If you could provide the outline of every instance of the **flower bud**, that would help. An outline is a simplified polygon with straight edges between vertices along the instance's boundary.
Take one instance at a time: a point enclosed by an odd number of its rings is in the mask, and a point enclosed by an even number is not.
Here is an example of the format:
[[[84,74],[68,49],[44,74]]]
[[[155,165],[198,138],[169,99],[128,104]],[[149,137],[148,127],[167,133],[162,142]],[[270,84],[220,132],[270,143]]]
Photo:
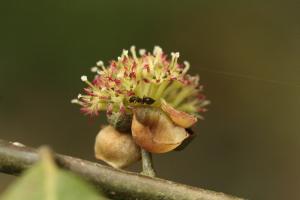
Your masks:
[[[144,149],[150,152],[155,153],[163,153],[168,152],[174,149],[182,143],[182,141],[188,137],[188,134],[184,128],[175,125],[160,109],[147,107],[139,107],[134,110],[134,114],[132,124],[132,133],[134,141],[140,146]]]
[[[140,149],[135,143],[132,138],[131,134],[125,134],[118,131],[111,126],[107,126],[101,130],[96,137],[95,146],[95,156],[96,158],[105,162],[115,168],[123,168],[128,166],[132,164],[140,159]]]

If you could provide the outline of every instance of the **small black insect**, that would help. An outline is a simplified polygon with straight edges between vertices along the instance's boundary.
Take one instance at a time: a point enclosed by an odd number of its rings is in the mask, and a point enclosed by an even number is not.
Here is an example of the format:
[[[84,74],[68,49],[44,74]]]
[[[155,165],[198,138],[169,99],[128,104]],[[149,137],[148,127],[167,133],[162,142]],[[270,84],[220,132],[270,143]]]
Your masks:
[[[150,97],[143,97],[143,99],[142,100],[144,104],[146,104],[150,105],[154,103],[156,101]]]
[[[142,98],[136,96],[132,96],[129,98],[129,102],[132,103],[142,103]]]
[[[141,98],[136,96],[133,96],[129,98],[129,102],[132,103],[138,103],[150,105],[154,103],[156,101],[150,97],[145,97]]]

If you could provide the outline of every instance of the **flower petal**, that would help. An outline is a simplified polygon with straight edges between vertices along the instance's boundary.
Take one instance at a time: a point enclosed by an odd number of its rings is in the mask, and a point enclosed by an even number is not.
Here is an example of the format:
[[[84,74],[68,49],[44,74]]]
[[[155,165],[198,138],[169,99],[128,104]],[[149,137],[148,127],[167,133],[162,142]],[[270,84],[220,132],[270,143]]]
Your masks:
[[[194,116],[182,111],[177,110],[174,108],[164,100],[162,98],[161,102],[161,106],[162,110],[168,114],[168,115],[176,125],[177,125],[184,128],[188,128],[195,124],[197,122],[197,118]]]
[[[146,107],[139,107],[134,110],[134,115],[132,125],[132,132],[133,138],[137,144],[146,150],[153,153],[163,153],[168,152],[174,149],[182,143],[182,141],[188,137],[188,134],[184,128],[174,125],[174,123],[159,109],[150,108]]]

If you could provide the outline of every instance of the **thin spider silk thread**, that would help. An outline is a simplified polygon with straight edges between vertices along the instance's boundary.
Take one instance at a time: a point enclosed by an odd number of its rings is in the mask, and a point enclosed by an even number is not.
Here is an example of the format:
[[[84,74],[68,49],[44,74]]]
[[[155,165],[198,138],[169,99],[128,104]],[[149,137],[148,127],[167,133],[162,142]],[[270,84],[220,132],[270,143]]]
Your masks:
[[[217,70],[213,70],[206,68],[201,68],[203,67],[199,68],[197,68],[201,71],[203,71],[216,74],[221,74],[221,75],[234,77],[248,79],[252,80],[265,82],[273,84],[284,85],[282,86],[299,87],[300,89],[300,84],[294,84],[289,82],[281,81],[270,79],[266,79],[260,78],[253,76],[246,75],[237,73],[223,71]]]

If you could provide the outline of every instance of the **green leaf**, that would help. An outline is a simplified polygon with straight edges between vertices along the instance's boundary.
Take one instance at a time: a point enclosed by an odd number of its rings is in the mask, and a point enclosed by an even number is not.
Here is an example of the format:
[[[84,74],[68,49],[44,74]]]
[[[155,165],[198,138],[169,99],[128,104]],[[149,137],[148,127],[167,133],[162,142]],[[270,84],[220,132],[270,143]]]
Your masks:
[[[50,155],[49,150],[42,155],[42,160],[36,164],[22,175],[3,195],[0,199],[3,200],[66,200],[102,200],[107,199],[95,191],[94,188],[70,172],[57,168],[52,159]]]

